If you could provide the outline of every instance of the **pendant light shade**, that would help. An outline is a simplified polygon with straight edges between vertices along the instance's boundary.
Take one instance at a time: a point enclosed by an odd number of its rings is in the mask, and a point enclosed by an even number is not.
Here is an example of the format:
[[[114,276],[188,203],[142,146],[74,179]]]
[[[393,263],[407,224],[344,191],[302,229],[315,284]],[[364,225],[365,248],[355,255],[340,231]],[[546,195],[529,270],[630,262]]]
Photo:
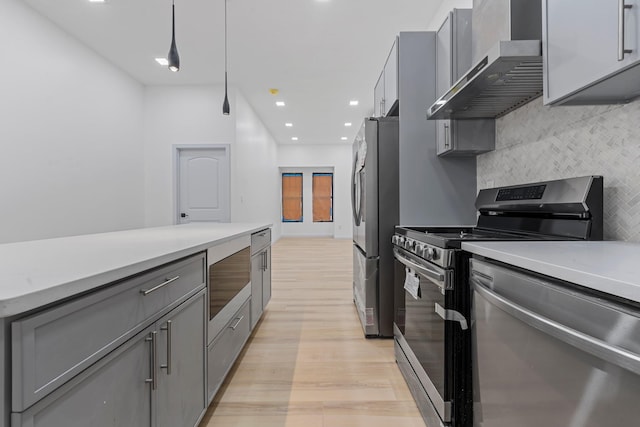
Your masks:
[[[224,32],[225,54],[225,94],[222,109],[223,115],[230,115],[230,107],[228,99],[227,78],[227,0],[224,0],[225,9],[224,10]]]
[[[230,113],[230,107],[228,99],[227,88],[227,73],[225,70],[225,95],[223,103],[223,108],[222,108],[224,116],[225,115],[229,115]]]
[[[172,39],[170,49],[168,55],[168,66],[169,70],[175,72],[179,71],[180,64],[180,60],[175,40],[175,4],[172,0]]]

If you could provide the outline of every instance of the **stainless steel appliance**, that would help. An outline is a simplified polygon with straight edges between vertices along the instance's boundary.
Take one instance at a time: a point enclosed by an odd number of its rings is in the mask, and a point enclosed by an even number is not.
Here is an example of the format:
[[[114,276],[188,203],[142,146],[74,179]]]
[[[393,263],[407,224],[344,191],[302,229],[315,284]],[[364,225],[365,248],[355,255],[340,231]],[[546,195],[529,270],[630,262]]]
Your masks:
[[[453,119],[492,118],[499,117],[542,95],[543,88],[542,35],[542,2],[526,0],[474,0],[472,12],[472,67],[443,95],[428,109],[428,119]]]
[[[231,317],[235,314],[251,295],[251,251],[249,235],[226,242],[216,247],[208,248],[207,253],[208,295],[209,299],[208,310],[208,342],[211,343],[214,339],[226,326]],[[260,307],[262,307],[262,301],[259,301]]]
[[[510,267],[473,258],[471,262],[472,310],[472,354],[474,378],[474,427],[530,427],[547,426],[590,427],[639,425],[637,401],[640,394],[640,306],[557,280]]]
[[[470,255],[460,249],[462,241],[602,239],[602,176],[584,177],[481,190],[475,200],[479,214],[477,227],[396,227],[392,240],[394,247],[396,297],[400,300],[404,292],[405,305],[397,307],[394,329],[396,359],[428,426],[471,426],[473,422],[470,315],[469,263]]]
[[[393,314],[394,310],[393,287],[393,257],[391,243],[394,225],[398,223],[399,215],[398,173],[399,140],[399,123],[397,117],[366,119],[355,139],[353,146],[352,197],[353,221],[353,260],[354,266],[353,297],[366,337],[388,336],[393,336]]]

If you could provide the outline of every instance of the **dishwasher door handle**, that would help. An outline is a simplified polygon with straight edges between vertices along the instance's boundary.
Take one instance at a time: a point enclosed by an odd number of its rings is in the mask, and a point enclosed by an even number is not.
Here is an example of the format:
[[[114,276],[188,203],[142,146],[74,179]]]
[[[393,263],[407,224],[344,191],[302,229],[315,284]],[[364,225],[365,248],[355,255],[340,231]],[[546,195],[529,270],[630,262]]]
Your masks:
[[[508,300],[482,285],[480,281],[471,276],[472,289],[492,304],[525,323],[557,339],[603,360],[621,367],[640,375],[640,355],[607,343],[601,340],[561,324],[531,311],[519,305]]]

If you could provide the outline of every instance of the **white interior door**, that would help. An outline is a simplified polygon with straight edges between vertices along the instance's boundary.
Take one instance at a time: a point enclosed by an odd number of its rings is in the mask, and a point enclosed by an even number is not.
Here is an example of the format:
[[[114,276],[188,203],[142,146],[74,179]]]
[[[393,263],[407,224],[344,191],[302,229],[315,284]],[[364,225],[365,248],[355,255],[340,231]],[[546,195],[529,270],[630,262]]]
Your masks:
[[[177,223],[182,223],[204,221],[227,222],[230,220],[230,182],[229,151],[227,146],[210,148],[178,148],[179,157],[178,168]]]

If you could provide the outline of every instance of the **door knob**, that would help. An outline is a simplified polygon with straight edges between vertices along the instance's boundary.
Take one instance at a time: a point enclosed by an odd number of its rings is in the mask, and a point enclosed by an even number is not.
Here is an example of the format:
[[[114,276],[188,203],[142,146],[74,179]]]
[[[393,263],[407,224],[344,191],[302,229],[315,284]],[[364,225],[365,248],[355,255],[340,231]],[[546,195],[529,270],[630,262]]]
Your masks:
[[[179,215],[183,218],[188,217],[188,214],[184,213],[182,213]]]

